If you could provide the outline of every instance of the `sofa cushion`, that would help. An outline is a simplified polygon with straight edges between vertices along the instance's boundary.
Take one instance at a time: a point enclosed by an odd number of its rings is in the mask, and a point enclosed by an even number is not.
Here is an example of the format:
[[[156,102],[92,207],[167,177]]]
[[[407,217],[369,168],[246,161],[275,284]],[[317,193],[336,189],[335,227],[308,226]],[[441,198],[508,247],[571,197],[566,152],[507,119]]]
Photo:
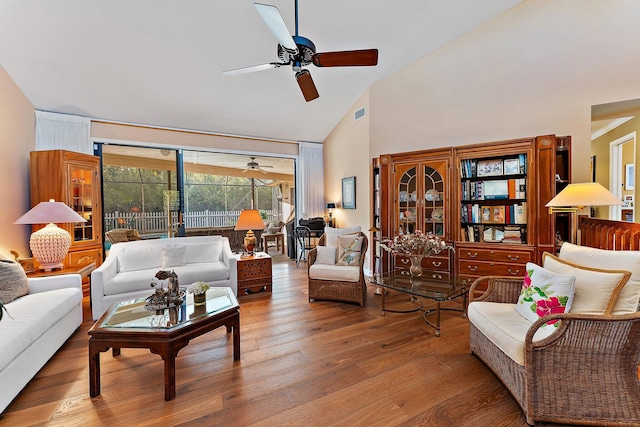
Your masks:
[[[186,245],[186,260],[187,264],[194,263],[199,263],[212,262],[221,260],[222,250],[222,242],[216,242],[214,243],[198,243],[194,244],[190,243]]]
[[[149,270],[138,270],[119,273],[110,280],[104,284],[104,294],[108,296],[140,291],[148,290],[150,296],[154,289],[150,285],[157,271],[154,268]],[[221,260],[216,262],[204,263],[188,264],[184,266],[173,267],[172,270],[177,274],[180,287],[185,287],[192,283],[199,281],[211,282],[229,279],[229,269]]]
[[[613,310],[614,315],[628,314],[637,311],[640,297],[640,251],[613,251],[580,246],[565,242],[562,246],[560,252],[559,257],[575,264],[584,265],[596,268],[622,270],[627,270],[631,272],[631,276],[628,282],[622,289],[619,294]]]
[[[35,341],[44,334],[57,322],[76,306],[82,303],[82,291],[77,288],[64,288],[33,294],[29,294],[6,305],[12,317],[4,316],[0,326],[0,371],[10,363]]]
[[[469,304],[468,309],[468,318],[470,322],[503,352],[518,364],[524,365],[524,339],[532,323],[517,313],[515,309],[515,304],[499,303],[492,302],[474,301]],[[552,334],[555,330],[554,328],[539,328],[534,335],[533,341],[537,341],[547,337]]]
[[[152,269],[160,269],[162,265],[162,253],[161,246],[127,246],[127,243],[121,243],[118,245],[125,245],[118,254],[119,272],[125,272]]]
[[[611,314],[618,295],[631,276],[630,272],[622,270],[605,270],[587,267],[571,263],[548,253],[543,253],[543,268],[558,273],[576,276],[574,298],[572,303],[571,312],[589,314]]]
[[[351,235],[337,236],[338,242],[338,256],[336,264],[339,265],[359,265],[361,252],[362,243],[363,241],[360,234],[353,234]]]
[[[575,276],[566,275],[552,272],[530,262],[526,264],[526,270],[521,292],[516,305],[516,310],[519,314],[532,323],[545,315],[569,312],[572,303],[574,292]],[[558,327],[558,319],[553,319],[547,323],[544,327]]]
[[[162,269],[172,267],[182,266],[186,264],[186,246],[182,245],[168,245],[162,247],[162,254],[163,258],[162,263]]]
[[[336,261],[337,247],[316,246],[317,254],[315,263],[319,264],[332,265],[336,265]]]
[[[29,287],[27,277],[25,272],[21,265],[12,259],[7,254],[0,253],[0,302],[6,304],[29,293]]]
[[[334,228],[326,226],[324,230],[325,234],[325,245],[329,247],[337,247],[338,243],[337,236],[342,235],[352,234],[356,234],[361,232],[361,227],[359,226],[352,227],[346,228]]]
[[[309,278],[319,280],[337,281],[358,282],[360,279],[360,270],[359,266],[334,265],[318,264],[316,263],[311,265],[308,270]]]

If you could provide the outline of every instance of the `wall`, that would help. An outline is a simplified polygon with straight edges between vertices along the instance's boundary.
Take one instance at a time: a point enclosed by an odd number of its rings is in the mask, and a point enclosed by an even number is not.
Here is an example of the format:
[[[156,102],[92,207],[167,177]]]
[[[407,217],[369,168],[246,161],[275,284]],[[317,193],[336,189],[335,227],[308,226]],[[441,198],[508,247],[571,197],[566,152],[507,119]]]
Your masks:
[[[381,154],[550,134],[572,135],[572,179],[576,182],[589,182],[591,106],[640,97],[640,56],[629,54],[640,50],[640,28],[636,21],[640,13],[640,2],[625,0],[584,1],[578,0],[527,0],[503,14],[371,86],[369,90],[370,132],[369,155],[374,158]],[[327,171],[334,162],[344,161],[340,152],[330,152],[325,159]],[[331,138],[343,141],[349,140],[337,127]],[[370,193],[370,189],[359,184],[358,190]],[[351,117],[351,110],[344,117]]]
[[[370,130],[370,117],[369,91],[367,90],[353,105],[323,143],[323,147],[325,163],[324,170],[324,181],[326,203],[335,202],[338,208],[333,210],[333,214],[337,227],[343,228],[360,225],[366,234],[370,226],[370,187],[371,155],[369,150]],[[356,176],[356,210],[342,209],[342,178]],[[365,106],[366,115],[360,119],[354,122],[354,112]],[[367,252],[364,268],[370,272],[369,252]]]
[[[603,135],[593,140],[591,144],[591,154],[595,156],[596,160],[596,180],[606,188],[610,187],[609,165],[610,161],[610,144],[611,142],[635,132],[637,133],[637,137],[640,137],[640,116],[637,116]],[[594,207],[595,218],[609,218],[609,207]],[[624,159],[622,164],[631,163],[639,164],[640,150],[636,149],[636,160],[634,163],[632,159]],[[633,146],[626,150],[626,143],[624,152],[629,150],[628,157],[633,151]],[[636,209],[635,213],[636,222],[639,217]],[[623,192],[623,194],[629,194],[632,192]],[[637,206],[634,202],[634,211]]]
[[[30,256],[28,242],[31,229],[28,225],[16,225],[12,223],[31,208],[30,199],[29,152],[35,149],[35,113],[34,108],[3,67],[0,67],[0,129],[0,146],[3,154],[0,158],[0,170],[2,171],[3,183],[2,197],[4,202],[0,214],[0,250],[7,253],[11,250],[16,250],[21,256],[26,257]]]

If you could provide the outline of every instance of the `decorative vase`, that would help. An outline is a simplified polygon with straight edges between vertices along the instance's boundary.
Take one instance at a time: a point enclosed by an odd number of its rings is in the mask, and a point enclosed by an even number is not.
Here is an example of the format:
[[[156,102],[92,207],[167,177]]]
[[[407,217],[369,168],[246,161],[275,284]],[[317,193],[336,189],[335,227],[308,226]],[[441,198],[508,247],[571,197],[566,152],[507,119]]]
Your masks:
[[[423,272],[421,264],[423,257],[423,255],[410,255],[410,257],[411,265],[409,270],[412,277],[419,277],[421,276]]]
[[[203,294],[194,294],[194,304],[197,305],[204,305],[206,302],[206,293],[201,293]]]

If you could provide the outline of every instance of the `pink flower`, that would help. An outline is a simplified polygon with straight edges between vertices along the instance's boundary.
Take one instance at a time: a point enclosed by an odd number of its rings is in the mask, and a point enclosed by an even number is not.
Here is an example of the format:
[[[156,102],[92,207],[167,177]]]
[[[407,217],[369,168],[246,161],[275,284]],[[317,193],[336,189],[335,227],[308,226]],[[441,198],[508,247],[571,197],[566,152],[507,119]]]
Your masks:
[[[540,317],[551,314],[555,314],[564,313],[566,307],[560,303],[557,297],[555,296],[545,300],[540,300],[536,302],[536,314]],[[555,323],[560,319],[554,319],[546,323],[550,325]]]
[[[529,277],[529,272],[528,270],[525,272],[525,276],[523,282],[523,286],[526,288],[530,287],[532,282],[530,275]]]

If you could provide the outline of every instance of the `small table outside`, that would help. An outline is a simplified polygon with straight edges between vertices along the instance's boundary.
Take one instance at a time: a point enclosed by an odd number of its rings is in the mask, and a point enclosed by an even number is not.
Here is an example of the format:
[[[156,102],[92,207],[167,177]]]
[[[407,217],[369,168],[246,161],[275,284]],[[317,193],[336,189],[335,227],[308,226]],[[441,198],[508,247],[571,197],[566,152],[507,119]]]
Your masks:
[[[425,277],[412,278],[406,270],[396,270],[392,272],[384,274],[378,278],[376,284],[388,290],[392,290],[411,295],[411,301],[418,304],[416,308],[405,310],[399,310],[387,309],[385,305],[385,296],[386,292],[383,289],[381,306],[383,317],[385,312],[406,313],[418,311],[423,311],[423,318],[428,325],[434,328],[436,332],[436,336],[440,336],[441,314],[441,310],[446,310],[459,311],[463,313],[463,317],[466,317],[467,296],[470,284],[453,276],[449,281],[436,280]],[[441,303],[445,301],[450,301],[462,297],[462,308],[441,307]],[[435,308],[427,309],[423,309],[423,301],[418,298],[423,298],[433,300],[436,304]],[[431,322],[427,317],[432,314],[436,315],[435,323]]]
[[[275,247],[277,252],[284,253],[284,233],[264,234],[261,235],[262,239],[263,251],[268,254],[268,245],[269,241],[275,241]]]
[[[110,347],[114,357],[119,356],[121,348],[148,348],[152,353],[159,354],[164,361],[164,378],[165,400],[172,400],[175,396],[175,359],[179,351],[188,344],[190,340],[221,326],[225,325],[228,333],[233,332],[233,360],[240,360],[239,304],[231,288],[213,288],[208,291],[206,305],[193,305],[193,294],[188,294],[182,306],[156,311],[145,310],[145,298],[134,299],[114,304],[89,330],[89,372],[90,396],[94,397],[100,394],[100,352],[106,352]]]

